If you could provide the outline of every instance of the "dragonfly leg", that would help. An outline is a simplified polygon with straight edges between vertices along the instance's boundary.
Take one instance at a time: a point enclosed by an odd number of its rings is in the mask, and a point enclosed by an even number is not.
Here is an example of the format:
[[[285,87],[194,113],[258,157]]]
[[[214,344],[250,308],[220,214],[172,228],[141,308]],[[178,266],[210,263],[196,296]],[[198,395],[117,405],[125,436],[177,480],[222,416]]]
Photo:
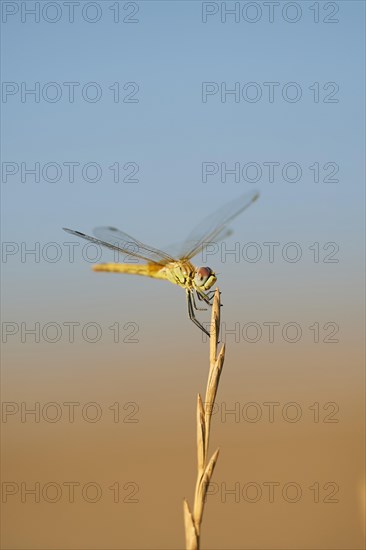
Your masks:
[[[215,291],[213,289],[212,291],[208,291],[206,294],[202,292],[197,292],[198,299],[201,301],[206,301],[204,302],[211,306],[212,306],[212,303],[211,303],[215,295]],[[220,304],[221,308],[223,304]],[[220,294],[221,296],[221,291]]]
[[[211,290],[207,292],[207,296],[209,297],[209,300],[212,300],[214,296],[216,291],[215,290]],[[221,296],[221,291],[220,294]]]
[[[193,291],[191,294],[192,302],[194,309],[198,310],[199,311],[207,311],[207,308],[201,308],[196,305],[195,297]],[[198,300],[202,300],[199,295],[198,293],[197,296],[200,299]]]
[[[202,291],[197,291],[196,289],[197,296],[200,301],[204,301],[207,304],[211,306],[212,306],[211,301],[213,298],[214,294],[213,293],[210,297],[208,292],[207,294]]]
[[[208,336],[210,336],[210,334],[209,333],[197,319],[195,316],[193,307],[192,303],[192,299],[191,292],[187,290],[187,296],[188,312],[190,320],[197,326]]]

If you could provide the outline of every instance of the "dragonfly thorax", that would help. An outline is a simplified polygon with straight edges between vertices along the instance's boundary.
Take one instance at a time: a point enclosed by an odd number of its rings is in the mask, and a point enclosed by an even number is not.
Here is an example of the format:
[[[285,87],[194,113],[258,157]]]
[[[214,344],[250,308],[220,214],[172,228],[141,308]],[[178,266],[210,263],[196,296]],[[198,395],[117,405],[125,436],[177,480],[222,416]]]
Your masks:
[[[172,283],[188,289],[194,289],[202,292],[210,289],[216,281],[215,273],[208,267],[203,267],[195,268],[191,262],[187,261],[178,261],[167,265],[163,268],[164,278],[168,279]]]
[[[195,273],[195,269],[191,262],[187,261],[186,262],[180,261],[168,263],[162,270],[163,274],[164,274],[164,278],[168,279],[171,283],[176,284],[182,287],[188,288],[192,287],[192,283]]]

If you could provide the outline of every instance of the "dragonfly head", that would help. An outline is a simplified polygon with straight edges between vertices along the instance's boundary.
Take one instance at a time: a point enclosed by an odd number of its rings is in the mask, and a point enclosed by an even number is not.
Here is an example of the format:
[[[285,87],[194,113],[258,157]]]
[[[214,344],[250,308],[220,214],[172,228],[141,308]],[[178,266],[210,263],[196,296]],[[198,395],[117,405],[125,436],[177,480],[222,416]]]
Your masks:
[[[195,286],[202,290],[209,290],[215,283],[217,279],[215,273],[208,267],[200,267],[195,270],[195,274],[194,281]]]

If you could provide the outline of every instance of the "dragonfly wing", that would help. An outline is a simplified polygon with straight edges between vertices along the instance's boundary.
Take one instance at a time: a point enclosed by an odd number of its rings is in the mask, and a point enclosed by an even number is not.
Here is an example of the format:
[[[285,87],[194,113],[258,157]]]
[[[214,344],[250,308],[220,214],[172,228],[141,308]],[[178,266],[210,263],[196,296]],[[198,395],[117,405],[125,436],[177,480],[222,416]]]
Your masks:
[[[62,228],[67,232],[73,235],[84,239],[95,244],[112,250],[121,254],[132,256],[141,260],[158,264],[161,266],[165,264],[165,261],[160,262],[152,258],[152,251],[148,254],[144,251],[137,248],[134,243],[136,243],[135,239],[131,238],[131,241],[128,243],[119,241],[118,243],[116,237],[113,241],[111,240],[104,240],[91,236],[90,236],[78,231],[66,228]]]
[[[252,192],[244,195],[223,206],[213,214],[205,219],[192,231],[184,242],[179,248],[175,246],[174,251],[164,252],[158,249],[148,246],[127,234],[113,227],[99,227],[94,230],[95,237],[90,236],[80,232],[65,228],[66,232],[117,252],[131,256],[150,263],[151,262],[161,266],[165,265],[178,259],[190,259],[201,251],[211,242],[217,242],[227,237],[231,232],[227,227],[227,223],[243,211],[253,202],[258,198],[258,192]]]
[[[195,246],[195,242],[193,240],[188,247],[188,242],[186,239],[182,245],[182,242],[178,243],[171,244],[163,247],[166,252],[170,255],[175,258],[179,258],[183,255],[184,257],[184,251],[191,247],[193,248]],[[230,236],[234,232],[229,228],[224,228],[215,238],[215,243],[220,242],[224,240]],[[202,244],[202,247],[198,250],[197,254],[203,251],[210,243],[206,241]]]
[[[123,252],[136,257],[139,257],[149,262],[157,263],[160,265],[165,265],[176,260],[173,257],[167,253],[158,249],[145,244],[141,242],[124,232],[112,227],[98,227],[93,230],[94,235],[103,242],[111,245],[115,245],[118,249],[122,249]]]
[[[254,191],[245,194],[224,205],[211,215],[204,219],[189,235],[183,244],[179,256],[182,259],[190,259],[200,252],[211,242],[217,242],[227,237],[230,233],[227,224],[252,204],[259,196],[258,192]]]

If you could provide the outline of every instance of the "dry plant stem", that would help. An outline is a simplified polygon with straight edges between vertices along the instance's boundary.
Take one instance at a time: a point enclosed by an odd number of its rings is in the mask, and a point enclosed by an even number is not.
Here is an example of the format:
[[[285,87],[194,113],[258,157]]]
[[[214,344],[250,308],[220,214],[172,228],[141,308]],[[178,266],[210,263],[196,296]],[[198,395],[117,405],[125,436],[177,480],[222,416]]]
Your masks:
[[[200,394],[198,394],[197,405],[197,464],[198,468],[196,485],[194,499],[193,512],[191,512],[187,501],[184,499],[184,513],[186,540],[186,550],[198,550],[200,546],[200,530],[207,491],[219,453],[218,448],[208,461],[208,454],[209,438],[212,414],[225,354],[225,345],[222,346],[218,354],[217,353],[218,348],[220,317],[220,294],[218,289],[216,289],[212,310],[212,314],[210,332],[210,365],[205,397],[205,401],[203,404]]]

